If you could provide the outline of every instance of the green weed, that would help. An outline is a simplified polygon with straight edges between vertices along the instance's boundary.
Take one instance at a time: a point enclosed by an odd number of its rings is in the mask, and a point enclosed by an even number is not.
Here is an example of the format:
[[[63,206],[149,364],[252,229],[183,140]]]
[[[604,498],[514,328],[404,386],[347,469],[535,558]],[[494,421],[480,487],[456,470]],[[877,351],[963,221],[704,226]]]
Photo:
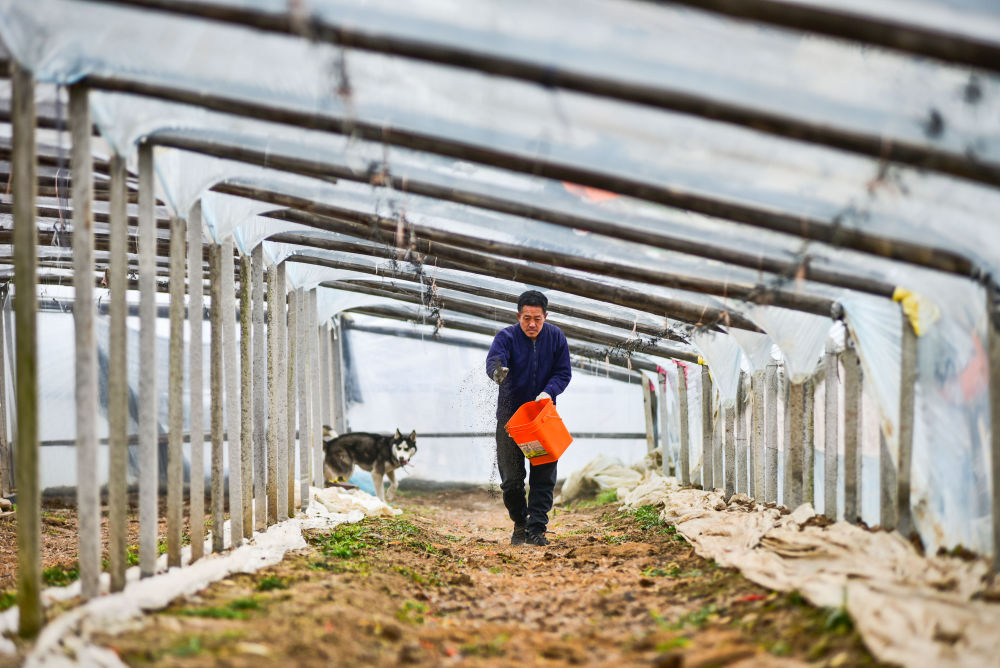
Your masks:
[[[633,515],[637,523],[642,530],[649,530],[666,525],[660,518],[657,506],[649,504],[640,507],[633,511]]]
[[[686,627],[703,628],[714,617],[718,617],[718,610],[716,604],[708,604],[697,610],[682,616],[673,622],[669,622],[658,613],[651,610],[650,612],[657,624],[667,630],[681,630]]]
[[[397,612],[396,617],[401,621],[417,625],[422,624],[425,616],[428,610],[427,606],[419,602],[411,600],[407,600]]]
[[[17,597],[15,592],[11,591],[0,592],[0,611],[8,609],[17,604]]]
[[[67,568],[60,564],[43,570],[42,573],[42,579],[45,584],[51,586],[66,586],[75,581],[79,578],[79,568],[75,564],[73,567]]]
[[[181,657],[194,656],[201,652],[203,648],[201,643],[201,639],[197,636],[189,636],[184,644],[178,646],[172,649],[170,652],[173,656]]]
[[[266,576],[257,583],[257,590],[263,592],[282,589],[287,589],[288,587],[287,583],[281,578],[277,576]]]

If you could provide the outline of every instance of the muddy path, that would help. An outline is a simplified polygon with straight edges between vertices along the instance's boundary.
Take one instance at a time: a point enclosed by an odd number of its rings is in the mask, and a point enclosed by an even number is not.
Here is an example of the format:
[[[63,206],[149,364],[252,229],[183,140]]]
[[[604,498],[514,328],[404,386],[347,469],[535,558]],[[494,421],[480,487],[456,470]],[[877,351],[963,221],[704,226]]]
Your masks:
[[[647,509],[621,514],[613,504],[557,509],[550,525],[550,547],[509,546],[510,523],[499,500],[484,490],[409,495],[398,500],[404,515],[308,533],[309,548],[289,554],[281,564],[254,574],[233,576],[144,619],[141,625],[123,634],[99,638],[129,665],[186,666],[473,665],[770,666],[810,664],[836,666],[875,665],[843,611],[814,609],[795,594],[772,593],[694,554],[691,546]]]

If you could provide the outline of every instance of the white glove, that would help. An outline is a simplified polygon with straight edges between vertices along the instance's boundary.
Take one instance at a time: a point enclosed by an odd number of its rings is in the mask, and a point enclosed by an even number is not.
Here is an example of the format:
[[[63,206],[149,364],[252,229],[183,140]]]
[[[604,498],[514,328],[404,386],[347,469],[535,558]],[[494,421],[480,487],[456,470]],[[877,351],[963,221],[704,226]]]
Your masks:
[[[497,366],[493,372],[492,379],[499,385],[503,383],[509,372],[509,368],[504,366]]]
[[[540,401],[544,399],[551,399],[551,397],[548,393],[543,391],[536,397],[535,401]]]

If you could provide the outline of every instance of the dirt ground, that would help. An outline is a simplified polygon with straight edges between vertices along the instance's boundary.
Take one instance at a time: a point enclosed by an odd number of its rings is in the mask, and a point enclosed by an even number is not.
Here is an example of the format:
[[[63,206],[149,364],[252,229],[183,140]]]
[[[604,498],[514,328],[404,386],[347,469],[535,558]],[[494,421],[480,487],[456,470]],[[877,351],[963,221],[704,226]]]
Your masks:
[[[509,546],[510,525],[499,497],[479,489],[405,494],[397,502],[404,515],[307,533],[309,547],[289,554],[282,563],[255,574],[233,576],[144,619],[139,628],[98,639],[130,665],[183,666],[475,665],[482,666],[532,665],[717,666],[875,665],[843,610],[811,608],[795,593],[772,593],[694,554],[690,545],[649,508],[623,514],[612,504],[557,508],[550,522],[549,547]],[[52,539],[66,526],[46,521],[50,557],[66,564],[71,552],[56,548]],[[4,538],[2,587],[12,587],[7,534]],[[71,512],[47,510],[70,523]]]

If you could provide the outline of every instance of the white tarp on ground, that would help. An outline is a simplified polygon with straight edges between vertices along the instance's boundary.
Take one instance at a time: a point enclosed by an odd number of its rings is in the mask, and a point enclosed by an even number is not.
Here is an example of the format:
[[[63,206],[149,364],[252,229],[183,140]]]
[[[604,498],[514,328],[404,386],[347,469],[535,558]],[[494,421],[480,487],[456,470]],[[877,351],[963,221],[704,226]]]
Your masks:
[[[1000,604],[987,602],[997,594],[985,560],[966,561],[953,557],[923,557],[897,532],[870,531],[841,521],[826,527],[810,521],[817,515],[807,503],[785,516],[778,509],[762,507],[740,493],[727,502],[720,493],[681,487],[676,480],[649,470],[632,489],[619,488],[619,497],[627,509],[649,504],[663,505],[660,518],[672,524],[691,542],[697,553],[726,567],[738,568],[746,578],[768,588],[784,591],[798,590],[815,606],[846,607],[869,650],[880,660],[908,666],[1000,666]]]
[[[304,515],[272,526],[235,550],[216,554],[211,554],[211,540],[206,540],[205,551],[206,557],[184,568],[167,569],[165,554],[157,563],[158,576],[139,581],[139,567],[134,567],[127,572],[127,585],[124,591],[107,595],[110,581],[108,574],[103,574],[101,583],[103,595],[58,617],[46,626],[24,664],[26,668],[51,668],[76,666],[120,668],[125,666],[114,652],[91,644],[89,640],[96,632],[107,633],[126,628],[140,619],[145,612],[165,608],[174,598],[195,593],[233,573],[250,573],[278,563],[289,550],[304,548],[306,544],[302,534],[303,529],[331,528],[341,524],[358,522],[367,517],[393,516],[402,512],[365,493],[332,487],[322,490],[311,488],[312,501]],[[79,595],[79,582],[64,588],[50,588],[43,593],[43,601],[50,603]],[[17,632],[19,610],[12,608],[0,616],[0,634]],[[228,520],[224,527],[224,546],[230,547]],[[190,563],[190,546],[183,549],[182,563]]]

